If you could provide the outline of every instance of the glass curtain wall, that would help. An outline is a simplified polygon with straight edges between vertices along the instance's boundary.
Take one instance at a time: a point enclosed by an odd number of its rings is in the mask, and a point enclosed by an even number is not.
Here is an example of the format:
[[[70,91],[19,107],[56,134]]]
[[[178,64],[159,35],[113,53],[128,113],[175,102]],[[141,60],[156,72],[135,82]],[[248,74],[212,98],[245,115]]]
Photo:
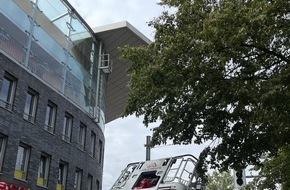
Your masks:
[[[65,96],[76,104],[89,114],[92,118],[99,117],[99,107],[98,103],[103,101],[97,92],[103,84],[99,84],[100,76],[99,65],[100,57],[103,52],[102,47],[102,43],[93,35],[91,31],[78,15],[72,9],[72,7],[65,3],[67,1],[55,0],[0,0],[0,49],[2,49],[17,61]]]

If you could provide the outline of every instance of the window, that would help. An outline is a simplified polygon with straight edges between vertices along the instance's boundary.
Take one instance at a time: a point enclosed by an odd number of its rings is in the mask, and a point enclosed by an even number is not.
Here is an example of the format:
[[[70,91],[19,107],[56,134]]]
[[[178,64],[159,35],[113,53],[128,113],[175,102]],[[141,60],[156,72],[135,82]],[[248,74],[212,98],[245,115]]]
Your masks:
[[[2,173],[2,168],[3,164],[5,151],[7,140],[7,136],[0,134],[0,170]]]
[[[25,105],[24,112],[24,119],[28,120],[28,121],[33,123],[35,122],[36,110],[38,98],[38,94],[33,90],[29,88],[26,95]]]
[[[147,171],[149,172],[144,172],[140,174],[140,175],[136,181],[132,189],[133,189],[137,188],[135,189],[151,188],[155,187],[158,182],[160,178],[161,177],[156,175],[156,171]]]
[[[38,171],[37,185],[45,187],[47,187],[48,181],[49,170],[50,164],[50,156],[44,153],[42,153],[40,157],[40,161]]]
[[[97,179],[96,182],[96,190],[100,190],[100,183]]]
[[[26,180],[28,167],[28,163],[30,154],[30,147],[24,144],[20,143],[20,145],[18,147],[17,157],[16,162],[14,174],[14,177],[18,179]]]
[[[99,140],[99,163],[102,164],[103,152],[103,144],[101,140]]]
[[[86,134],[86,127],[85,125],[81,123],[80,126],[79,130],[79,134],[78,145],[81,150],[84,150],[85,146]]]
[[[15,78],[7,73],[5,73],[2,83],[1,89],[0,92],[0,106],[1,106],[9,110],[12,110],[12,108],[14,97],[15,92],[16,88],[16,78]]]
[[[70,114],[66,113],[64,119],[63,132],[62,139],[65,141],[70,142],[71,140],[71,135],[73,122],[73,118]]]
[[[95,149],[96,139],[96,135],[92,130],[91,135],[91,142],[90,151],[90,155],[93,157],[95,157]]]
[[[88,173],[87,184],[87,190],[93,190],[93,176],[89,174]]]
[[[82,174],[82,170],[81,170],[78,168],[76,168],[75,173],[75,177],[74,186],[73,190],[81,190],[81,186]]]
[[[68,164],[62,161],[60,161],[58,171],[58,179],[57,186],[56,190],[65,190],[66,188],[66,180],[67,176]]]
[[[46,108],[45,123],[44,129],[51,133],[54,133],[55,124],[56,116],[57,106],[51,102],[49,101]]]

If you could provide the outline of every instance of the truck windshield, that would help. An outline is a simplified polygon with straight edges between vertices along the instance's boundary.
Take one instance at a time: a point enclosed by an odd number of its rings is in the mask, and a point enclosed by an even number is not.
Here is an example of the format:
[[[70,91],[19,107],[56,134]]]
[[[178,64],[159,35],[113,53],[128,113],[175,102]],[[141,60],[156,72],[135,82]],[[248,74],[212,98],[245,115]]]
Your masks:
[[[149,171],[141,173],[137,180],[136,181],[133,187],[131,188],[134,190],[136,190],[146,188],[150,188],[156,186],[157,182],[158,183],[160,176],[157,176],[156,174],[156,170],[154,171]]]

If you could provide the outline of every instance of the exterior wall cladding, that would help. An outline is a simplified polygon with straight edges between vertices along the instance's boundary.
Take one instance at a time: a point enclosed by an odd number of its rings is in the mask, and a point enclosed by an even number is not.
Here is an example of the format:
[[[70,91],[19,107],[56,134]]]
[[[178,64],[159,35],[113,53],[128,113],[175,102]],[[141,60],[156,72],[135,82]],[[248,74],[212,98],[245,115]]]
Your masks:
[[[8,137],[0,180],[6,181],[10,184],[14,184],[32,189],[43,189],[43,187],[39,187],[36,183],[38,177],[38,173],[41,151],[51,155],[47,189],[56,189],[56,185],[58,180],[58,171],[60,159],[68,164],[66,189],[70,190],[74,189],[75,177],[75,169],[78,168],[82,170],[82,189],[87,189],[87,178],[88,174],[93,175],[93,189],[97,184],[97,180],[101,184],[102,179],[103,157],[103,152],[97,145],[95,158],[89,155],[90,135],[92,130],[96,135],[97,143],[104,142],[104,135],[100,128],[86,114],[60,95],[4,55],[0,53],[0,87],[5,72],[9,73],[17,78],[17,85],[15,93],[15,97],[12,111],[8,111],[7,109],[0,107],[0,132]],[[18,147],[20,142],[27,144],[31,147],[30,157],[28,167],[28,174],[26,180],[19,180],[14,178],[14,171],[17,155]],[[39,97],[35,123],[31,123],[24,119],[23,115],[26,93],[29,87],[35,90],[39,93]],[[52,134],[44,130],[44,124],[47,102],[53,101],[57,106],[57,112],[55,132],[56,133]],[[68,143],[62,139],[62,131],[65,112],[69,113],[73,116],[72,141]],[[77,144],[79,128],[80,123],[86,124],[87,128],[85,147],[84,151],[77,148]]]
[[[0,7],[0,190],[36,190],[40,189],[57,190],[101,190],[102,180],[104,149],[105,140],[103,131],[104,125],[99,118],[105,103],[99,101],[96,88],[104,84],[98,84],[98,79],[101,75],[98,66],[102,48],[91,31],[67,1],[60,0],[52,2],[43,0],[39,1],[29,0],[0,0]],[[58,12],[67,11],[62,15],[50,15],[57,6]],[[59,86],[55,79],[64,82]],[[48,7],[53,4],[55,7]],[[70,23],[65,22],[70,19]]]

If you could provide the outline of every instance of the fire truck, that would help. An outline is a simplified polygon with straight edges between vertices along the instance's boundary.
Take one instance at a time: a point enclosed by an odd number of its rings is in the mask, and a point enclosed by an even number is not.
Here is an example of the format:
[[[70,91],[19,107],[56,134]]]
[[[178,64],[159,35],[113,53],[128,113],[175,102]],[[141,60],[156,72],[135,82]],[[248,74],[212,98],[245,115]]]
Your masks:
[[[137,162],[128,164],[126,168],[122,170],[121,174],[114,184],[110,190],[137,190],[141,189],[152,190],[205,190],[204,186],[201,180],[198,176],[196,171],[196,167],[198,160],[197,158],[191,155],[182,155],[178,156],[147,161],[141,162]]]

